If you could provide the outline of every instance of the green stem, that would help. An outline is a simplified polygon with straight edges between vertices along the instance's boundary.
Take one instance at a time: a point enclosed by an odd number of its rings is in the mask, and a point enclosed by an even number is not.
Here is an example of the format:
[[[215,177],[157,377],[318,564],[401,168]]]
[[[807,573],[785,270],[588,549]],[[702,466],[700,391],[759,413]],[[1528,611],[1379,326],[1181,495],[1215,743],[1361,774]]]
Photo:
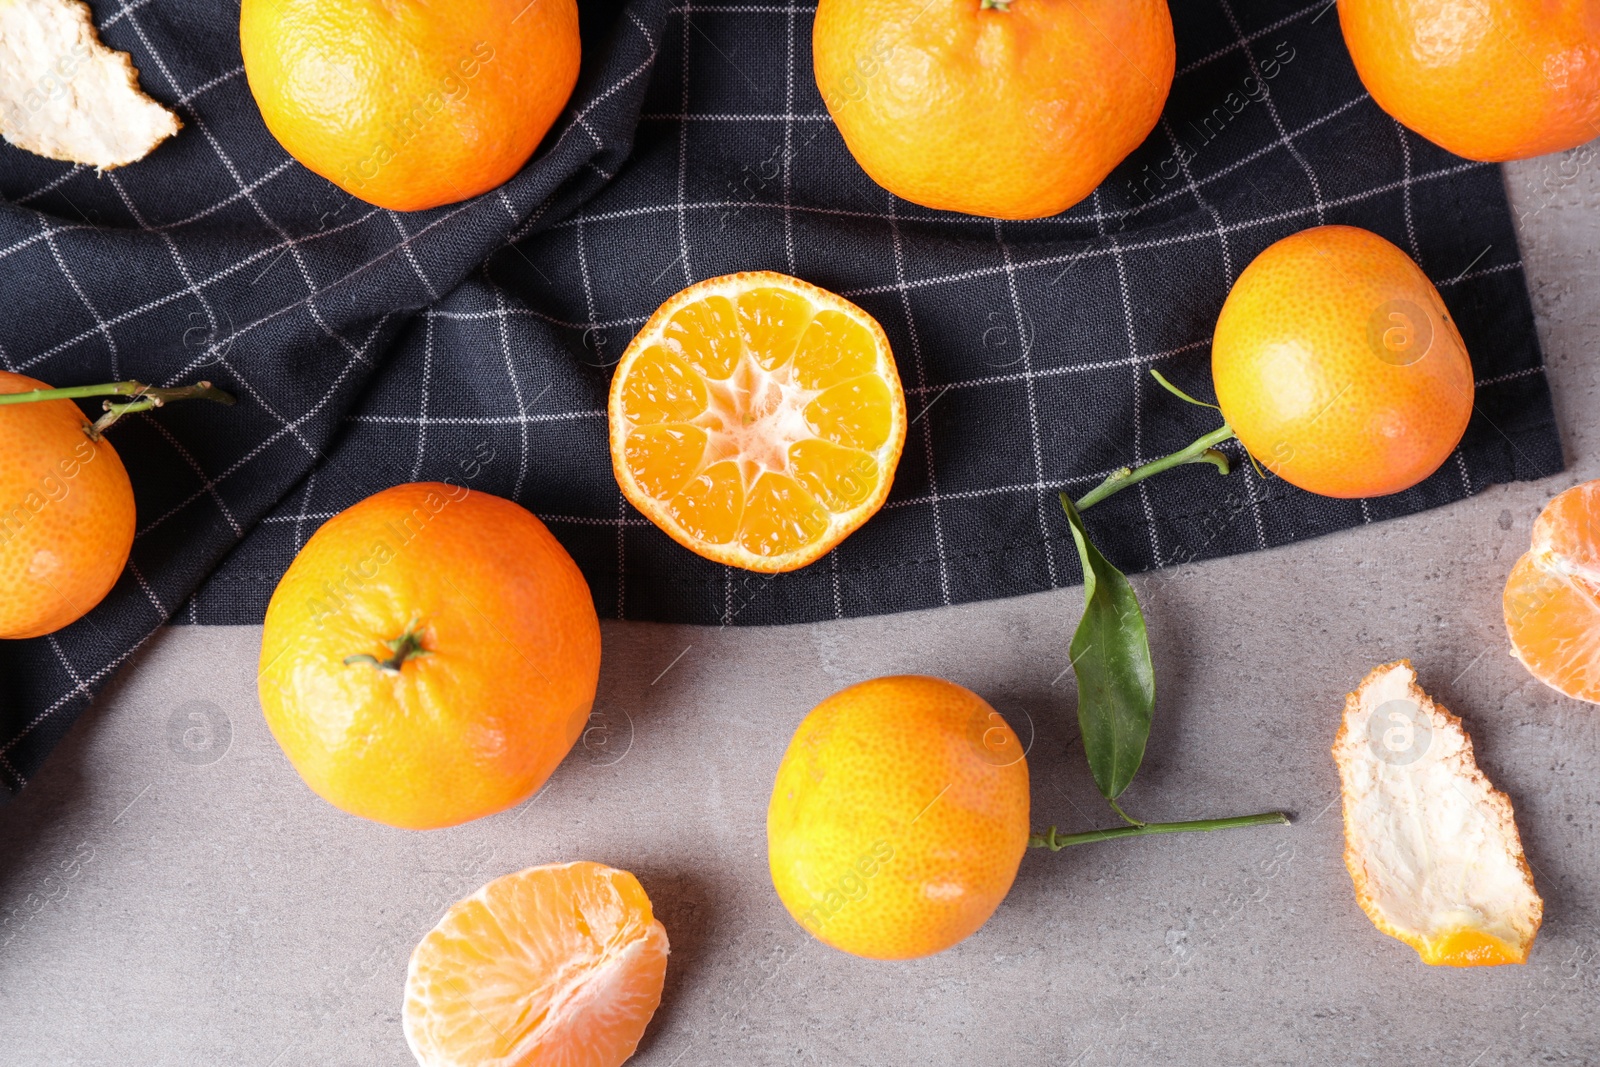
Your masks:
[[[399,674],[404,663],[413,658],[423,658],[432,654],[424,647],[421,629],[417,619],[413,618],[401,636],[383,643],[393,653],[389,659],[381,660],[369,653],[353,654],[344,658],[343,665],[368,664],[387,674]]]
[[[1142,826],[1147,824],[1129,815],[1117,804],[1115,800],[1108,797],[1107,802],[1118,815],[1127,823],[1133,826]]]
[[[1048,848],[1054,852],[1070,846],[1127,837],[1184,832],[1202,832],[1256,825],[1287,824],[1291,821],[1284,812],[1268,812],[1252,815],[1214,819],[1159,823],[1140,823],[1108,829],[1069,834],[1058,834],[1053,825],[1045,834],[1030,835],[1029,848]]]
[[[151,386],[134,380],[96,385],[36,390],[18,393],[0,394],[0,405],[100,397],[127,396],[135,398],[127,403],[116,403],[108,399],[101,404],[105,413],[86,430],[91,439],[98,439],[105,430],[124,415],[161,407],[170,402],[191,399],[204,399],[228,405],[236,403],[233,396],[205,381],[189,386],[165,388]]]
[[[1075,506],[1080,512],[1121,490],[1172,467],[1189,463],[1209,463],[1217,467],[1220,473],[1226,475],[1230,469],[1228,458],[1214,447],[1236,436],[1230,426],[1224,423],[1221,427],[1203,436],[1180,451],[1144,464],[1136,468],[1124,467],[1114,472],[1099,485],[1077,500]]]

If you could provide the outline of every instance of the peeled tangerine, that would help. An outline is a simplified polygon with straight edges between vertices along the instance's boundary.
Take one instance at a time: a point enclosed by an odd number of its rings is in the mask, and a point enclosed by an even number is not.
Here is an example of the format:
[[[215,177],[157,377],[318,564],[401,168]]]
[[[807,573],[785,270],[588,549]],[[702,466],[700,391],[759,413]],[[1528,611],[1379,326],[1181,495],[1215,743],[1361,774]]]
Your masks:
[[[1380,930],[1414,947],[1426,964],[1463,967],[1525,962],[1541,922],[1543,907],[1522,849],[1509,798],[1495,789],[1475,764],[1472,746],[1459,718],[1434,703],[1419,687],[1409,660],[1376,666],[1348,698],[1333,754],[1341,776],[1346,838],[1345,858],[1361,907]]]
[[[714,562],[768,573],[795,570],[823,556],[876,512],[888,494],[906,434],[906,404],[889,344],[880,325],[861,308],[832,293],[783,274],[761,271],[710,278],[681,291],[663,304],[633,339],[615,370],[609,400],[610,445],[615,474],[626,499],[681,545]]]
[[[403,1014],[404,1031],[412,1052],[423,1067],[613,1067],[631,1057],[661,998],[669,948],[666,931],[654,917],[648,896],[632,874],[589,861],[536,867],[496,879],[453,906],[413,952],[408,971]]]
[[[1504,616],[1514,655],[1541,681],[1572,698],[1600,704],[1600,479],[1569,489],[1551,500],[1533,526],[1531,549],[1519,559],[1508,578],[1503,597]]]

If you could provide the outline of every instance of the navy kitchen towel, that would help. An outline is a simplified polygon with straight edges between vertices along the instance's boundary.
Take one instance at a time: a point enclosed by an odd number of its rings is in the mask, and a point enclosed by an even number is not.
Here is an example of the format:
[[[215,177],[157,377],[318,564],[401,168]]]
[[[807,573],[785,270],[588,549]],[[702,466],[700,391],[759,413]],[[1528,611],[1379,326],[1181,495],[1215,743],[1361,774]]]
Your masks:
[[[288,561],[324,519],[377,489],[408,480],[444,479],[518,500],[543,518],[584,568],[602,616],[729,625],[786,623],[922,608],[1046,589],[1082,578],[1055,492],[1085,490],[1114,468],[1173,451],[1215,425],[1215,414],[1182,404],[1151,381],[1151,368],[1208,397],[1209,334],[1233,278],[1270,242],[1319,222],[1364,225],[1406,249],[1438,284],[1474,356],[1478,409],[1459,452],[1426,483],[1397,496],[1358,502],[1316,498],[1238,464],[1225,479],[1208,466],[1173,471],[1096,507],[1089,524],[1107,557],[1130,572],[1264,548],[1449,503],[1497,482],[1550,475],[1563,461],[1499,169],[1458,159],[1397,126],[1362,91],[1327,0],[1188,0],[1175,6],[1179,72],[1161,125],[1091,198],[1055,219],[1006,223],[929,211],[890,197],[853,163],[825,112],[809,70],[812,7],[773,0],[731,3],[583,0],[584,68],[574,99],[534,160],[507,186],[464,204],[403,215],[361,203],[294,163],[265,131],[242,74],[234,13],[197,0],[91,0],[105,42],[132,55],[145,90],[179,112],[186,128],[142,163],[101,175],[0,145],[0,366],[60,385],[133,378],[163,385],[210,378],[240,397],[233,409],[190,403],[127,419],[111,433],[135,484],[140,520],[130,567],[110,597],[84,620],[49,638],[0,644],[0,782],[19,790],[100,686],[162,622],[256,623]],[[733,572],[682,550],[624,502],[610,472],[603,410],[610,369],[653,308],[690,281],[760,267],[788,272],[850,297],[883,322],[906,385],[911,424],[891,499],[874,519],[818,564],[779,578]]]

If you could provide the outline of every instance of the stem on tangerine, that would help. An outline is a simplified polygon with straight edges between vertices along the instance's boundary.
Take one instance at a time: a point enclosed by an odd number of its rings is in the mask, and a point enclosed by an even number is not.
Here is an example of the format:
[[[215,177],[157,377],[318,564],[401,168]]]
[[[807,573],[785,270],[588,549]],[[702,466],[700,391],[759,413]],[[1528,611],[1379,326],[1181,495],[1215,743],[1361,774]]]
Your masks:
[[[170,402],[189,399],[203,399],[227,405],[236,403],[234,396],[205,381],[182,387],[154,387],[134,380],[95,385],[37,390],[0,395],[0,405],[6,405],[65,399],[119,396],[126,396],[134,398],[123,404],[108,399],[101,404],[105,413],[84,431],[95,441],[122,416],[161,407]]]
[[[433,654],[424,647],[418,619],[414,617],[400,636],[383,643],[393,654],[387,659],[381,660],[368,653],[353,654],[344,658],[343,665],[368,664],[387,674],[398,675],[403,664],[412,658],[423,658]]]
[[[1076,502],[1075,506],[1080,512],[1121,490],[1172,467],[1189,463],[1210,463],[1224,476],[1231,470],[1228,457],[1214,447],[1236,436],[1231,427],[1225,422],[1221,427],[1203,436],[1179,451],[1136,467],[1124,467],[1114,472]]]
[[[1203,832],[1255,825],[1289,824],[1291,820],[1285,812],[1266,812],[1252,815],[1214,819],[1159,823],[1136,823],[1104,830],[1095,830],[1070,834],[1059,834],[1053,825],[1046,833],[1030,835],[1029,848],[1047,848],[1054,852],[1070,846],[1119,838],[1181,832]]]

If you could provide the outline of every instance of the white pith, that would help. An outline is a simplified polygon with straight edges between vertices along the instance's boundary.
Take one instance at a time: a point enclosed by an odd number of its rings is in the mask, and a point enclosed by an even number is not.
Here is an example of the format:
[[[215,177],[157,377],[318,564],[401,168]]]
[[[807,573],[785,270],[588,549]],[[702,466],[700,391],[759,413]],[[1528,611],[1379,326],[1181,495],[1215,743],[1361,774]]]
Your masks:
[[[1463,929],[1483,932],[1526,951],[1541,924],[1542,905],[1526,867],[1509,799],[1496,790],[1475,764],[1471,743],[1459,721],[1441,709],[1417,686],[1411,665],[1402,661],[1373,670],[1348,700],[1334,755],[1340,772],[1346,837],[1346,858],[1362,908],[1379,928],[1421,949],[1420,944]],[[1392,701],[1415,708],[1411,737],[1399,739],[1401,757],[1384,756],[1389,718],[1375,713]]]
[[[142,92],[130,56],[101,45],[89,7],[78,0],[8,0],[0,4],[0,133],[6,141],[42,156],[110,169],[137,161],[180,129],[178,117]]]
[[[792,360],[771,372],[761,367],[746,353],[728,380],[707,380],[708,409],[689,423],[708,432],[708,446],[700,470],[717,462],[736,457],[745,486],[751,486],[762,471],[789,474],[788,449],[797,442],[815,437],[804,414],[805,407],[823,391],[807,389],[794,380]]]

